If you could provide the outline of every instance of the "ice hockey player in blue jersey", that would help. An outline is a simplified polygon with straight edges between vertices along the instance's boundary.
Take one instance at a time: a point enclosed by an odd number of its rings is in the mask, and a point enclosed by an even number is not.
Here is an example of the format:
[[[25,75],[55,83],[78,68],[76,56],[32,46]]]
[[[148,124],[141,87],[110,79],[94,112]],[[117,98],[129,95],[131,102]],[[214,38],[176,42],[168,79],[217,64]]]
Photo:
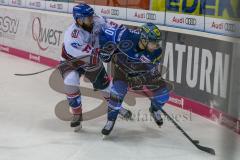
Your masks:
[[[148,96],[151,101],[151,105],[149,110],[156,123],[159,127],[163,124],[163,120],[161,116],[161,107],[168,101],[169,97],[169,91],[164,80],[162,80],[158,71],[158,67],[160,63],[160,59],[162,54],[162,49],[161,45],[162,39],[161,31],[159,30],[157,26],[151,23],[147,23],[142,26],[140,30],[134,30],[130,29],[125,26],[116,29],[114,28],[103,28],[100,34],[100,56],[103,61],[107,62],[112,61],[113,65],[113,85],[111,89],[110,96],[110,100],[108,104],[108,109],[107,122],[102,131],[102,135],[109,135],[113,128],[123,101],[126,94],[129,88],[141,90]]]

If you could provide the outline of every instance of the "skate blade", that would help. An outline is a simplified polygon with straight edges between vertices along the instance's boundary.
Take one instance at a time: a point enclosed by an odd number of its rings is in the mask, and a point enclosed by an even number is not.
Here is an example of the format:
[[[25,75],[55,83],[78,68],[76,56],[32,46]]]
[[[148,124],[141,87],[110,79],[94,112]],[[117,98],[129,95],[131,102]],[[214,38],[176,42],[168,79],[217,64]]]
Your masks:
[[[82,129],[82,125],[80,123],[80,125],[74,128],[74,132],[78,132]]]
[[[108,135],[102,135],[102,140],[106,140],[108,137]]]
[[[162,128],[162,125],[156,125],[160,128]]]

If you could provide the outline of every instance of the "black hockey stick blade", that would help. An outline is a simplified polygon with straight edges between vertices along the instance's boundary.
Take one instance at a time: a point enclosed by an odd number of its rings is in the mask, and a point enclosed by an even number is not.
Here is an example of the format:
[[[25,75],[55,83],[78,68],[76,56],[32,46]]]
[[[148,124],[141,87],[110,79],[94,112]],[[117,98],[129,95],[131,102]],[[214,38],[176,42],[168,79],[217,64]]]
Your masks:
[[[162,113],[169,118],[169,119],[176,127],[177,128],[178,128],[185,137],[195,146],[200,150],[210,154],[215,155],[215,150],[211,148],[206,147],[199,145],[199,141],[197,140],[193,140],[180,126],[173,120],[175,119],[171,119],[173,118],[167,114],[163,109],[161,109]]]
[[[15,73],[17,74],[15,74],[13,75],[18,76],[29,76],[34,75],[45,72],[49,70],[53,69],[55,68],[50,68],[40,71],[32,73],[20,74]]]
[[[205,147],[198,144],[194,144],[198,149],[213,155],[215,155],[215,150],[211,148]]]

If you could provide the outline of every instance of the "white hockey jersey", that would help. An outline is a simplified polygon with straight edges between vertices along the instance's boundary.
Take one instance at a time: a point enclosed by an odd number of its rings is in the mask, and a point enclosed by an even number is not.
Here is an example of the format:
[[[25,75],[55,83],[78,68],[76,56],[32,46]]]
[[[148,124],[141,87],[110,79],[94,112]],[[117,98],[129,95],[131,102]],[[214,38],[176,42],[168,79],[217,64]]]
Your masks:
[[[62,51],[61,60],[66,60],[70,59],[74,57],[79,57],[92,54],[93,49],[99,48],[99,33],[102,27],[104,27],[104,25],[107,25],[107,21],[103,17],[97,16],[95,15],[93,20],[94,22],[93,29],[91,33],[88,33],[90,32],[84,30],[83,28],[79,27],[74,23],[70,26],[69,26],[65,32],[64,37],[63,47]]]

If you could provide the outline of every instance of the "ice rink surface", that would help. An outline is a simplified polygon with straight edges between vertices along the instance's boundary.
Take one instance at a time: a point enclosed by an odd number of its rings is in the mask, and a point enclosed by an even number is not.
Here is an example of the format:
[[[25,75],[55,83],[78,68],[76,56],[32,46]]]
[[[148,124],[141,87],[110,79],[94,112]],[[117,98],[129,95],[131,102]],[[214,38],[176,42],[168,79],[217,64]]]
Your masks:
[[[150,102],[146,99],[142,98],[138,98],[135,106],[125,106],[134,112],[134,121],[118,120],[112,133],[106,140],[102,140],[101,130],[106,121],[106,115],[93,120],[83,122],[83,128],[80,132],[76,133],[69,126],[69,122],[62,121],[55,116],[54,109],[57,103],[65,98],[65,96],[52,90],[48,85],[48,81],[51,71],[33,76],[19,77],[12,75],[15,73],[25,73],[38,71],[47,67],[42,65],[12,56],[4,53],[0,53],[0,75],[1,73],[0,85],[0,160],[99,160],[240,160],[240,136],[227,129],[199,116],[168,105],[164,107],[167,112],[174,117],[178,122],[192,138],[199,140],[201,145],[214,148],[216,152],[216,156],[212,156],[197,149],[180,133],[170,121],[164,118],[164,124],[162,128],[158,128],[151,119],[148,110]],[[83,97],[83,109],[88,110],[98,105],[99,101],[88,97]]]

